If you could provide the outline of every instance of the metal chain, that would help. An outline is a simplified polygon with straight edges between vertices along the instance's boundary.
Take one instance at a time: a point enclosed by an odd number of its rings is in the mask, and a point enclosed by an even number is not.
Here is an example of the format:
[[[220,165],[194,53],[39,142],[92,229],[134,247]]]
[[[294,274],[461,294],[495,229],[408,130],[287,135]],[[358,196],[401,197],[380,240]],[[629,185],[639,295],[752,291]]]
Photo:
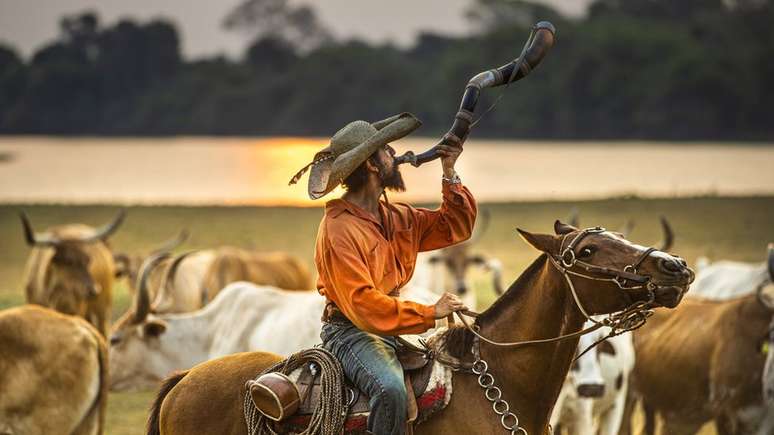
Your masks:
[[[525,435],[529,435],[527,431],[519,425],[519,418],[510,409],[510,407],[506,400],[502,398],[502,392],[499,387],[495,386],[495,380],[492,374],[488,372],[488,364],[478,356],[472,366],[471,371],[478,376],[478,384],[484,391],[484,395],[492,404],[493,411],[500,417],[501,426],[512,435],[520,434]]]

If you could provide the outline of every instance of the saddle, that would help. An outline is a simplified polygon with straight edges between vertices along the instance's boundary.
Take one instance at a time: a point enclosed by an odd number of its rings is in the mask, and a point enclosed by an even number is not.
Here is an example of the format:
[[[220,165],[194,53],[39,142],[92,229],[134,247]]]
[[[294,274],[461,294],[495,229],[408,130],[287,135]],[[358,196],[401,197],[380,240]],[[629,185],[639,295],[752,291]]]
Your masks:
[[[318,402],[326,399],[321,397],[321,379],[319,367],[313,363],[306,363],[287,375],[275,372],[263,374],[246,383],[246,388],[257,410],[273,421],[273,429],[278,433],[290,434],[303,432],[308,425]],[[424,421],[435,412],[445,407],[451,396],[451,369],[435,361],[435,352],[422,343],[407,337],[399,337],[397,355],[404,369],[404,376],[409,400],[407,412],[410,432],[413,425]],[[366,434],[367,419],[370,412],[368,396],[346,380],[344,398],[348,411],[348,415],[344,425],[344,433],[352,435]]]

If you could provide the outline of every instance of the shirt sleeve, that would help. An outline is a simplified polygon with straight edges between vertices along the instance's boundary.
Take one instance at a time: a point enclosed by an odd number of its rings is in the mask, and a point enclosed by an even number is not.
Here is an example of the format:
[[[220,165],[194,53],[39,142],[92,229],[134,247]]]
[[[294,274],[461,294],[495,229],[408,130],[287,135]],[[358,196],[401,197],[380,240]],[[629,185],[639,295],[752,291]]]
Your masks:
[[[435,326],[434,307],[392,297],[376,288],[371,277],[364,253],[357,246],[355,242],[339,236],[329,244],[331,248],[322,254],[322,265],[325,269],[328,281],[325,291],[328,296],[355,326],[367,332],[390,336],[422,333]]]
[[[414,212],[419,232],[419,251],[426,251],[440,249],[466,240],[471,236],[477,213],[477,205],[470,191],[460,183],[453,184],[442,182],[442,204],[438,209],[432,210],[421,208],[414,208]]]

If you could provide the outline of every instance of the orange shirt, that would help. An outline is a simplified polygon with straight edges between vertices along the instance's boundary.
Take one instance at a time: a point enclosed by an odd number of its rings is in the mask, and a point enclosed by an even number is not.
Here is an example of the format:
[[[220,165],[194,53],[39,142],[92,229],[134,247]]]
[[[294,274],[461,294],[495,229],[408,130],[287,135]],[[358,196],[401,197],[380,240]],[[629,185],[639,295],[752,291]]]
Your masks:
[[[435,326],[434,307],[399,299],[398,290],[408,282],[413,274],[418,252],[439,249],[468,239],[472,233],[477,211],[475,200],[467,188],[459,184],[442,183],[443,204],[436,210],[416,208],[404,203],[386,203],[380,200],[380,212],[385,226],[393,225],[387,239],[379,222],[365,210],[343,199],[335,199],[326,204],[324,216],[320,224],[316,241],[315,262],[318,273],[317,290],[336,305],[353,324],[362,330],[383,335],[418,334]]]

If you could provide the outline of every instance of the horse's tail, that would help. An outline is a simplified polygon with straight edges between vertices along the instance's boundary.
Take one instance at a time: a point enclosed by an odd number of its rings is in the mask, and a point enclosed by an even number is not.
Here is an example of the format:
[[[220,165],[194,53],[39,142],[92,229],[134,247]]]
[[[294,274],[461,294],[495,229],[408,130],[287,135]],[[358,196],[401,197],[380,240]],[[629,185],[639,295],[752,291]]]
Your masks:
[[[187,375],[188,371],[183,371],[171,375],[163,382],[151,407],[147,423],[146,432],[147,435],[160,435],[160,418],[161,406],[164,400],[170,391]]]

